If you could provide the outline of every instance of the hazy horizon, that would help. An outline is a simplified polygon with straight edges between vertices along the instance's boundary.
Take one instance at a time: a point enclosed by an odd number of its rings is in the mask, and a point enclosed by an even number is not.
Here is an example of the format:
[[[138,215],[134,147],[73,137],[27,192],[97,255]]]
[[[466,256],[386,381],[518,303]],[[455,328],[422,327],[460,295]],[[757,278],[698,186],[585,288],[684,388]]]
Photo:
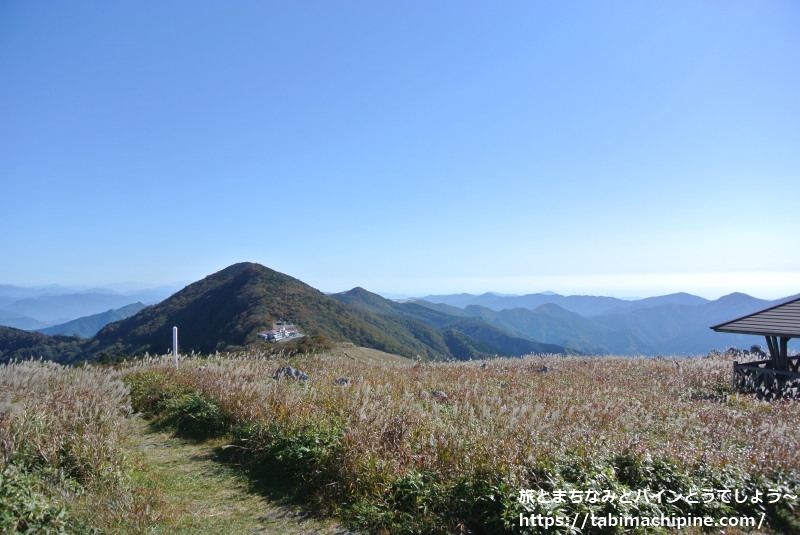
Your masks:
[[[643,293],[625,292],[623,288],[619,288],[617,292],[603,291],[561,291],[550,289],[539,289],[521,290],[513,292],[490,289],[457,290],[449,291],[415,291],[408,292],[386,291],[370,287],[364,284],[356,284],[350,287],[332,290],[317,287],[305,281],[301,281],[327,294],[346,292],[354,288],[360,287],[389,299],[404,299],[423,298],[429,296],[465,294],[482,295],[487,293],[510,297],[534,294],[542,294],[553,293],[564,296],[578,295],[612,297],[625,300],[636,300],[678,293],[686,293],[694,295],[710,300],[715,300],[723,296],[735,293],[743,293],[759,299],[768,300],[774,300],[797,295],[800,291],[796,290],[783,293],[778,292],[766,294],[747,291],[743,289],[735,289],[721,293],[713,293],[683,289],[650,293]],[[128,293],[144,290],[167,288],[175,288],[176,291],[196,281],[179,281],[154,283],[128,282],[87,283],[75,284],[59,282],[26,285],[22,284],[9,284],[0,280],[0,286],[5,285],[30,289],[46,289],[51,287],[75,290],[83,292],[95,289],[112,290],[121,293]],[[287,272],[286,275],[294,276]]]

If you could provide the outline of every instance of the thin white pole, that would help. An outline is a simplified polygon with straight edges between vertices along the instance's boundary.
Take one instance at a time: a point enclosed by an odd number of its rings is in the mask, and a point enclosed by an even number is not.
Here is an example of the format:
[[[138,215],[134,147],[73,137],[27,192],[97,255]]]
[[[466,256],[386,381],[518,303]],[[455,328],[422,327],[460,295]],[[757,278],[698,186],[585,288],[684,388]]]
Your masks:
[[[177,326],[173,326],[173,353],[174,361],[176,369],[178,368],[178,330]]]

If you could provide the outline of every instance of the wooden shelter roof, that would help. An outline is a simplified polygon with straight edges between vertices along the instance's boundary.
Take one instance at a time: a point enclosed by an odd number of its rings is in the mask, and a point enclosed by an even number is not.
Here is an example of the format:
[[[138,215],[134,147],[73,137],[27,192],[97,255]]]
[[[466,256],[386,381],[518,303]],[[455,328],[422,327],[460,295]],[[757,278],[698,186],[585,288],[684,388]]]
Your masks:
[[[793,338],[800,338],[800,297],[712,327],[714,331],[721,332],[773,336]]]

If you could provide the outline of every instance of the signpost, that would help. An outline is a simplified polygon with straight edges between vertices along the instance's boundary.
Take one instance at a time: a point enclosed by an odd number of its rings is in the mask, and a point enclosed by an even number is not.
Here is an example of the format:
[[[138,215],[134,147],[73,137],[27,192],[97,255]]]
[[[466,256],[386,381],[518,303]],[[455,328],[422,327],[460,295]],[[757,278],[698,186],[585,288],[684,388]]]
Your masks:
[[[177,326],[173,326],[173,354],[175,366],[176,370],[178,367],[178,330]]]

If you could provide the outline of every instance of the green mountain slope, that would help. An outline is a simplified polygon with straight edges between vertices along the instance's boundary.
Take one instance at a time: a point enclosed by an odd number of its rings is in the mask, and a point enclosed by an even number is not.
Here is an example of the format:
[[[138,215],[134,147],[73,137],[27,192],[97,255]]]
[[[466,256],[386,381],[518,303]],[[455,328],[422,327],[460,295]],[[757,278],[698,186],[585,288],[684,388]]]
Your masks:
[[[274,348],[258,338],[258,332],[271,328],[277,320],[293,321],[309,340],[342,341],[399,355],[433,360],[489,358],[496,355],[516,356],[528,353],[566,353],[568,349],[590,354],[617,354],[700,353],[734,344],[744,347],[764,341],[752,336],[744,342],[710,331],[709,326],[763,307],[770,303],[735,293],[712,302],[691,305],[653,302],[650,306],[631,311],[586,317],[549,303],[532,310],[519,308],[498,311],[473,304],[462,309],[442,304],[391,301],[361,288],[329,296],[294,278],[253,263],[239,263],[189,285],[158,304],[145,307],[133,316],[108,324],[88,340],[65,336],[50,336],[8,328],[0,329],[0,359],[41,357],[65,363],[170,352],[173,326],[179,327],[180,351],[206,353],[254,347]]]
[[[173,326],[178,326],[180,351],[205,353],[240,349],[246,346],[266,344],[257,338],[260,331],[271,328],[276,320],[292,321],[306,336],[321,335],[332,341],[348,341],[358,345],[404,356],[436,360],[458,358],[483,358],[501,354],[513,354],[464,333],[465,326],[455,326],[460,335],[447,334],[437,327],[453,321],[452,317],[415,304],[399,308],[392,302],[363,290],[355,294],[362,300],[355,306],[324,294],[300,281],[257,264],[241,262],[190,285],[159,304],[145,308],[132,317],[107,325],[85,345],[85,354],[88,358],[115,357],[123,355],[160,354],[170,352]],[[513,346],[519,354],[536,350],[536,344],[526,340],[515,340]],[[498,331],[492,336],[498,340],[507,335]],[[457,338],[458,344],[455,353],[451,347]],[[491,327],[482,323],[483,330]]]
[[[449,310],[430,308],[414,302],[395,302],[358,287],[349,291],[331,295],[336,299],[363,310],[420,322],[440,330],[452,356],[461,360],[469,358],[485,358],[489,356],[519,356],[532,353],[545,353],[564,354],[568,352],[565,347],[555,344],[545,344],[525,336],[516,336],[481,319],[472,317],[465,317],[464,313],[450,314]]]
[[[257,332],[271,328],[274,321],[285,320],[294,322],[302,332],[308,335],[322,335],[333,341],[350,341],[357,344],[407,356],[421,353],[431,358],[442,358],[435,348],[429,348],[405,325],[388,322],[377,316],[347,306],[298,280],[257,264],[240,262],[192,284],[160,303],[146,308],[130,318],[107,325],[96,335],[86,349],[90,356],[105,352],[111,355],[123,354],[164,353],[171,349],[172,327],[178,326],[180,350],[205,353],[240,349],[248,345],[260,343]]]
[[[37,359],[42,358],[46,360],[76,360],[82,353],[83,347],[81,338],[70,336],[50,336],[39,333],[25,331],[10,327],[0,326],[0,364],[4,364],[13,359],[21,360],[33,358]]]

